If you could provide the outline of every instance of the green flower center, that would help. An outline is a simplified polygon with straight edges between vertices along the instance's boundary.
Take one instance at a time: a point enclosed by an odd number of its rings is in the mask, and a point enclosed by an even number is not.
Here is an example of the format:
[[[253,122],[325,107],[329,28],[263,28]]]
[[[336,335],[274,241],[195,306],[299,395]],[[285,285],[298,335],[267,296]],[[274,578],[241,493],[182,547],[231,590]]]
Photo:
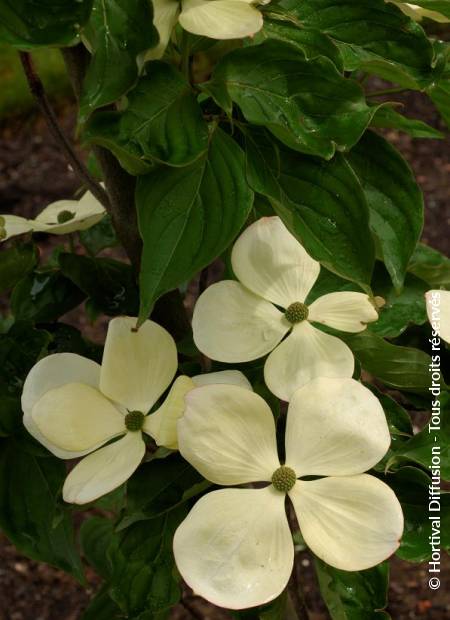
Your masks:
[[[134,432],[138,431],[142,429],[145,417],[143,413],[139,411],[132,411],[127,414],[125,418],[125,425],[128,430]]]
[[[303,303],[299,302],[293,302],[285,311],[285,316],[288,321],[292,324],[300,323],[308,318],[309,313],[308,306]]]
[[[63,210],[58,213],[57,218],[57,222],[61,224],[67,222],[75,218],[75,213],[71,212],[67,210]]]
[[[278,491],[286,493],[290,491],[294,486],[296,482],[297,478],[295,471],[291,468],[283,465],[278,468],[273,474],[271,480],[273,485]]]

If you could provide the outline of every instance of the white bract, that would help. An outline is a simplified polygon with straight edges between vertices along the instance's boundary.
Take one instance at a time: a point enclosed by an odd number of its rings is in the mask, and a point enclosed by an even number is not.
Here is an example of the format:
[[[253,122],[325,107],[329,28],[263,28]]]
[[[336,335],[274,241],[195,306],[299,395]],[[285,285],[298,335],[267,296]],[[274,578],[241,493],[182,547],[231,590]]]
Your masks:
[[[106,213],[104,208],[100,203],[90,192],[86,192],[80,200],[60,200],[49,205],[34,219],[28,219],[18,216],[5,214],[1,216],[0,225],[0,240],[5,241],[11,237],[30,232],[43,232],[60,235],[87,229],[100,221]]]
[[[220,485],[234,485],[261,482],[272,483],[262,488],[233,488],[214,491],[202,497],[179,527],[174,538],[174,555],[181,575],[195,593],[222,607],[240,609],[267,603],[279,595],[287,585],[293,567],[294,545],[285,510],[286,493],[293,504],[304,540],[316,555],[330,565],[348,571],[364,570],[379,563],[391,555],[398,547],[403,528],[402,510],[394,493],[386,484],[365,472],[381,460],[390,446],[390,435],[382,407],[374,395],[356,380],[318,378],[296,391],[289,405],[286,430],[286,462],[282,467],[278,458],[274,419],[270,409],[263,399],[254,393],[236,386],[210,385],[197,388],[187,393],[185,415],[178,421],[179,451],[207,480]],[[306,476],[321,476],[314,480],[301,480]]]
[[[367,323],[377,320],[378,314],[368,295],[357,292],[337,292],[324,295],[306,307],[305,300],[319,275],[320,264],[309,256],[301,245],[286,228],[278,217],[268,217],[259,220],[247,228],[235,243],[231,258],[233,270],[239,282],[227,280],[212,285],[200,296],[194,309],[193,322],[194,340],[199,350],[212,359],[229,363],[250,361],[270,353],[265,363],[264,374],[266,383],[270,390],[281,399],[288,400],[295,390],[316,377],[351,377],[354,370],[354,357],[348,346],[338,338],[325,333],[310,324],[316,322],[346,332],[359,332],[366,329]]]
[[[194,34],[216,39],[237,39],[253,35],[263,27],[263,18],[261,13],[254,5],[259,4],[266,4],[257,0],[153,0],[154,14],[154,24],[157,29],[160,38],[159,45],[147,54],[146,59],[159,58],[163,55],[171,36],[172,31],[177,22],[186,30]]]
[[[64,459],[73,459],[89,454],[75,466],[66,479],[63,489],[63,499],[68,502],[82,504],[92,501],[118,487],[129,478],[139,465],[145,453],[145,445],[142,432],[149,434],[158,444],[173,449],[177,449],[176,424],[184,409],[183,395],[195,386],[206,382],[233,383],[251,389],[250,384],[238,370],[213,373],[197,378],[180,377],[175,383],[167,399],[155,413],[146,415],[173,380],[177,369],[177,352],[175,342],[167,331],[152,321],[146,321],[138,332],[133,331],[137,318],[119,317],[110,322],[101,366],[89,359],[70,353],[55,354],[44,358],[33,367],[25,381],[22,398],[25,426],[32,435],[55,455]]]
[[[424,8],[415,4],[403,2],[395,0],[390,0],[394,3],[407,15],[416,21],[421,21],[425,17],[438,22],[444,23],[450,21],[446,16],[436,11]]]
[[[429,321],[434,331],[445,341],[450,344],[450,291],[440,290],[431,290],[426,293],[426,302]]]

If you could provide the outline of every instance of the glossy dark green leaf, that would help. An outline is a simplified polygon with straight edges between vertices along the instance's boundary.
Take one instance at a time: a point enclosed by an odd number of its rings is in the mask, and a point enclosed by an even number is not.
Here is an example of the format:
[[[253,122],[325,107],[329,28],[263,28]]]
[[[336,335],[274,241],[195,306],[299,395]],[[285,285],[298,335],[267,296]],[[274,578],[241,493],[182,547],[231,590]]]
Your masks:
[[[59,504],[59,495],[66,473],[65,463],[53,457],[39,458],[30,453],[21,450],[19,444],[12,440],[7,440],[0,443],[0,527],[13,544],[23,553],[34,560],[46,562],[64,570],[83,581],[83,570],[74,542],[72,523]]]
[[[382,297],[386,304],[379,309],[379,320],[369,325],[369,329],[380,336],[390,338],[398,337],[410,324],[421,325],[427,321],[425,294],[429,287],[424,281],[410,274],[406,275],[402,291],[397,293],[391,282],[388,274],[381,263],[377,264],[372,283],[374,295]]]
[[[90,602],[87,608],[81,616],[81,620],[123,620],[123,615],[119,608],[110,597],[107,585],[103,586]]]
[[[362,368],[387,385],[391,387],[414,391],[427,392],[430,382],[428,367],[431,362],[430,355],[418,349],[393,345],[377,335],[367,330],[359,334],[351,335],[340,334],[341,338],[350,346],[356,358],[361,363]]]
[[[175,571],[172,548],[174,532],[187,513],[187,507],[182,506],[159,517],[137,523],[119,533],[109,549],[108,554],[113,571],[110,582],[111,596],[127,616],[147,619],[158,618],[157,614],[164,612],[179,601],[180,589]]]
[[[124,528],[137,521],[154,517],[172,509],[205,488],[205,481],[197,471],[178,454],[174,454],[164,459],[156,459],[142,465],[129,481],[127,487],[127,503],[126,512],[119,528]]]
[[[404,132],[414,138],[444,139],[444,134],[426,123],[420,120],[407,117],[397,111],[391,107],[384,106],[378,109],[371,122],[371,126],[381,128],[393,129]]]
[[[41,46],[58,45],[66,45],[73,41],[78,35],[81,28],[89,18],[94,0],[41,0],[37,2],[33,0],[1,0],[0,5],[0,40],[8,43],[20,49],[26,50]]]
[[[418,244],[410,260],[408,267],[408,271],[424,281],[429,285],[429,288],[450,288],[450,259],[438,251],[424,244]]]
[[[418,88],[432,82],[434,78],[434,58],[433,48],[420,25],[402,13],[400,9],[391,3],[386,3],[382,0],[301,0],[283,0],[282,5],[299,19],[304,27],[316,29],[329,36],[339,44],[344,60],[345,69],[352,71],[358,69],[379,75],[384,78],[410,88]]]
[[[244,620],[292,620],[294,616],[288,610],[288,597],[286,589],[284,592],[273,601],[267,605],[240,611],[232,611],[231,613],[232,617]]]
[[[106,517],[94,516],[82,523],[79,534],[79,538],[83,554],[90,566],[95,570],[98,575],[104,579],[108,579],[111,573],[112,568],[107,555],[107,551],[114,536],[114,524],[112,520]]]
[[[12,288],[33,269],[36,264],[38,259],[36,249],[33,244],[19,244],[15,246],[7,249],[2,249],[0,253],[0,294]]]
[[[378,243],[378,250],[386,265],[395,287],[401,289],[409,260],[421,235],[423,223],[423,197],[410,168],[398,151],[383,138],[372,132],[367,132],[359,143],[346,157],[362,184],[370,210],[370,224]]]
[[[343,61],[339,49],[328,36],[316,30],[308,30],[303,28],[298,24],[282,20],[279,21],[273,18],[264,18],[264,28],[252,38],[257,45],[267,39],[273,39],[288,43],[302,51],[307,59],[312,59],[322,56],[330,59],[339,71],[343,71]]]
[[[93,115],[88,124],[84,136],[85,140],[104,146],[116,154],[126,169],[133,174],[140,174],[148,171],[152,165],[152,161],[178,166],[189,165],[208,150],[208,130],[195,94],[181,73],[172,66],[162,62],[152,62],[147,65],[146,76],[140,79],[137,85],[128,95],[128,104],[124,112],[99,112]]]
[[[233,102],[238,105],[246,119],[252,124],[264,126],[289,147],[298,151],[331,159],[336,150],[348,150],[358,141],[369,124],[376,109],[367,106],[362,89],[355,81],[344,78],[329,59],[322,56],[308,60],[300,48],[274,40],[268,40],[260,45],[236,50],[226,55],[216,66],[211,81],[202,86],[227,113],[231,115]]]
[[[440,510],[436,510],[438,504],[431,504],[432,511],[430,509],[429,486],[431,482],[430,478],[424,471],[414,467],[402,467],[398,471],[383,478],[394,491],[402,506],[405,521],[405,525],[400,547],[397,552],[398,557],[411,562],[423,562],[430,559],[432,551],[429,538],[433,533],[433,525],[436,527],[437,523],[432,523],[430,516],[440,517],[439,529],[441,538],[439,548],[450,550],[450,493],[442,492],[440,499]]]
[[[91,256],[95,256],[101,251],[107,248],[115,247],[119,243],[109,215],[107,215],[99,222],[90,228],[79,232],[80,240],[83,246]]]
[[[250,186],[259,193],[269,198],[275,211],[312,256],[330,270],[352,281],[369,283],[374,261],[373,241],[368,223],[369,216],[366,201],[358,180],[344,158],[339,154],[330,162],[305,156],[284,147],[270,138],[269,134],[247,133],[247,174]]]
[[[433,396],[431,403],[433,416],[425,427],[408,441],[397,446],[389,462],[389,465],[401,462],[410,461],[421,465],[428,469],[432,464],[432,459],[434,455],[439,462],[440,474],[443,480],[450,480],[450,398],[448,394],[441,394],[441,396]]]
[[[110,316],[125,314],[133,316],[137,313],[139,302],[138,289],[132,269],[129,265],[109,258],[94,258],[73,254],[66,253],[60,255],[59,260],[62,273],[83,291],[95,305],[96,309]]]
[[[11,298],[11,310],[17,321],[52,322],[77,306],[85,299],[85,294],[59,271],[35,272],[30,274],[24,278],[15,286]]]
[[[247,185],[243,172],[245,164],[244,154],[235,141],[218,128],[211,139],[207,155],[188,166],[181,168],[159,167],[153,172],[138,179],[136,197],[140,232],[144,243],[140,279],[141,299],[140,320],[144,320],[159,296],[188,280],[223,252],[236,237],[249,215],[253,200],[253,193]]]
[[[438,81],[428,89],[428,93],[436,106],[448,127],[450,127],[450,77]]]
[[[85,118],[96,108],[116,101],[134,85],[138,76],[138,67],[137,58],[139,54],[155,45],[158,41],[157,31],[153,25],[153,13],[152,4],[146,0],[95,0],[87,36],[94,51],[84,80],[80,106],[80,116]]]
[[[17,396],[13,396],[9,395],[7,389],[3,386],[3,388],[0,394],[1,401],[0,414],[0,437],[6,437],[21,431],[23,429],[22,420],[23,415],[21,407],[20,398]]]
[[[387,593],[389,581],[389,569],[387,561],[371,569],[355,572],[349,572],[334,568],[315,558],[314,564],[319,582],[320,591],[332,619],[337,620],[386,620],[391,617],[383,610],[387,604]]]

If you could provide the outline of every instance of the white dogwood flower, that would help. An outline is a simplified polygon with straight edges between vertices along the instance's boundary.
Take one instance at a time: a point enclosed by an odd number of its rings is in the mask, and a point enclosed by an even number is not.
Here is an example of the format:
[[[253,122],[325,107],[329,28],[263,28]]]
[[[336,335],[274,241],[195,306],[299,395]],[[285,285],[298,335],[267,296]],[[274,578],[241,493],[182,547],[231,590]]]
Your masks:
[[[33,219],[27,219],[23,217],[7,214],[0,216],[0,241],[5,241],[11,237],[30,232],[42,232],[59,235],[87,229],[100,221],[106,213],[104,208],[100,203],[90,192],[86,192],[79,200],[60,200],[49,205]]]
[[[346,332],[361,332],[369,322],[377,320],[378,314],[368,295],[357,292],[337,292],[324,295],[307,307],[305,301],[319,274],[320,264],[309,256],[301,245],[286,228],[278,217],[265,217],[248,227],[235,243],[231,258],[233,270],[239,282],[227,280],[212,285],[200,296],[194,309],[193,324],[194,340],[199,350],[212,359],[230,363],[251,361],[270,353],[265,363],[264,374],[266,383],[270,390],[281,399],[288,400],[296,389],[318,376],[333,377],[351,377],[354,370],[354,357],[348,346],[338,338],[325,333],[311,324],[315,322]]]
[[[427,313],[429,321],[432,327],[440,336],[445,341],[450,344],[450,291],[440,290],[430,290],[425,294],[426,299]]]
[[[421,6],[414,4],[400,1],[396,0],[390,0],[394,3],[407,15],[416,21],[421,21],[425,17],[438,22],[445,23],[450,21],[446,16],[441,13],[437,11],[431,10]]]
[[[127,480],[139,465],[145,452],[142,431],[154,438],[157,444],[177,450],[177,421],[184,411],[184,396],[190,389],[209,383],[231,383],[251,390],[251,385],[240,371],[225,371],[192,377],[181,376],[176,380],[163,404],[153,414],[148,412],[172,381],[177,369],[177,354],[175,342],[167,331],[152,321],[146,321],[138,332],[133,331],[137,318],[119,317],[110,322],[101,366],[91,360],[72,353],[53,354],[42,359],[32,368],[25,382],[22,397],[25,427],[33,436],[59,458],[72,459],[87,455],[70,473],[64,484],[63,497],[67,502],[81,504],[92,501],[114,489]],[[120,436],[119,440],[102,447],[106,443]]]
[[[199,500],[177,530],[174,539],[175,560],[182,576],[195,593],[221,607],[239,609],[267,603],[279,595],[287,585],[293,567],[294,545],[285,510],[286,494],[292,501],[304,541],[316,555],[330,565],[347,571],[360,571],[376,565],[396,551],[403,528],[403,517],[400,504],[390,487],[375,477],[364,473],[382,459],[390,445],[390,435],[382,407],[374,395],[356,380],[318,378],[296,391],[289,405],[285,438],[286,459],[282,466],[278,457],[274,419],[270,409],[263,399],[255,393],[236,386],[210,385],[194,389],[187,394],[185,415],[178,421],[179,451],[207,480],[219,485],[235,485],[267,481],[265,488],[230,488],[210,492]],[[305,480],[306,475],[321,478]]]
[[[159,58],[163,55],[169,41],[173,29],[177,22],[186,30],[194,34],[216,39],[237,39],[253,35],[263,27],[263,18],[261,13],[254,5],[266,3],[255,0],[153,0],[154,16],[154,23],[160,38],[159,45],[154,48],[146,55],[146,59]]]

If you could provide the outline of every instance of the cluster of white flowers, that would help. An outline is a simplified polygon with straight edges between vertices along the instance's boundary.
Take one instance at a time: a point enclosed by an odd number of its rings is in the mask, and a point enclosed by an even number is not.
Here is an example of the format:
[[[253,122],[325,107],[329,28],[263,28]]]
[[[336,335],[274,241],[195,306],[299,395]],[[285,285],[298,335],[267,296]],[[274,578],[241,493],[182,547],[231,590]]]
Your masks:
[[[223,607],[240,609],[271,602],[286,586],[293,566],[294,548],[285,508],[286,494],[292,502],[304,541],[318,557],[336,568],[352,571],[370,568],[396,551],[403,528],[402,508],[389,486],[365,472],[377,464],[389,449],[390,435],[383,409],[371,391],[353,378],[354,362],[351,350],[336,336],[330,336],[312,323],[348,332],[359,332],[378,317],[372,302],[365,293],[343,292],[329,293],[308,304],[308,296],[320,272],[320,264],[311,258],[277,217],[261,219],[246,229],[237,241],[232,252],[232,266],[238,281],[223,281],[209,287],[200,297],[194,310],[193,331],[198,349],[213,359],[225,362],[246,362],[269,354],[265,364],[265,379],[270,391],[288,402],[284,460],[278,456],[273,412],[240,371],[231,370],[192,377],[178,376],[158,410],[151,412],[177,373],[177,352],[174,340],[166,330],[148,319],[137,332],[135,317],[117,317],[110,322],[101,365],[72,353],[52,354],[37,363],[26,378],[22,400],[25,427],[39,441],[61,459],[84,457],[69,473],[62,493],[65,501],[81,504],[94,500],[125,482],[141,463],[146,450],[145,435],[151,436],[159,445],[176,450],[210,482],[223,486],[247,485],[243,488],[218,489],[201,497],[174,536],[174,556],[181,575],[196,593]],[[445,296],[441,337],[449,337],[449,304]],[[431,309],[432,291],[427,296]]]

